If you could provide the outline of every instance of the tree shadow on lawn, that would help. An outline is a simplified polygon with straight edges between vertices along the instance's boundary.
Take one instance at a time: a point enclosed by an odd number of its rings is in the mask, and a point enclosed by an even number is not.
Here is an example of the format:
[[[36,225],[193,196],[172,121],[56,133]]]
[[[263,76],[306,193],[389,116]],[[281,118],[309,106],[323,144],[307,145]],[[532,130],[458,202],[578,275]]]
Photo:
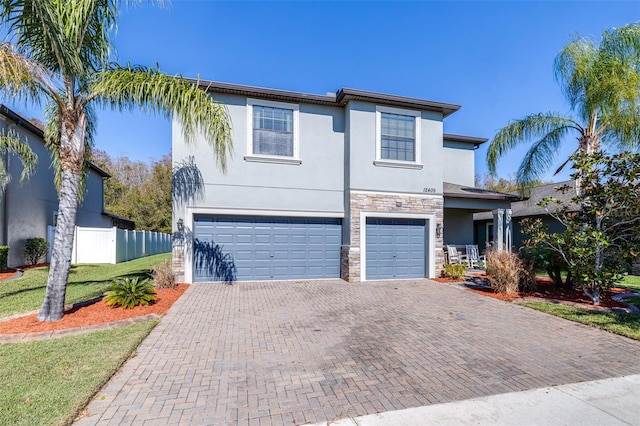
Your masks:
[[[149,269],[143,269],[132,271],[126,274],[121,274],[115,273],[105,276],[104,279],[96,280],[86,279],[88,280],[74,280],[73,273],[75,266],[80,266],[84,269],[98,267],[97,265],[73,265],[67,287],[67,296],[79,287],[102,284],[109,284],[117,278],[138,278],[140,279],[149,278]],[[44,297],[44,293],[47,283],[47,276],[44,274],[42,282],[34,283],[32,285],[16,288],[15,290],[4,292],[0,291],[0,300],[26,293],[34,292],[39,293]],[[104,294],[104,289],[96,289],[95,291],[84,294],[91,298],[100,297]],[[24,276],[14,281],[13,285],[20,285],[20,281]],[[46,270],[48,275],[48,266]]]

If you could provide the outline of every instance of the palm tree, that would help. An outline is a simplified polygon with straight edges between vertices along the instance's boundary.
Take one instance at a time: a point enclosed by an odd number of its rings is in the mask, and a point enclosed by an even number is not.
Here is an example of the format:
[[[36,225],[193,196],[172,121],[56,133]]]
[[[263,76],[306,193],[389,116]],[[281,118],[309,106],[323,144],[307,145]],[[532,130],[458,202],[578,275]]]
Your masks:
[[[95,121],[92,108],[96,106],[110,107],[116,110],[139,108],[169,116],[174,113],[184,124],[184,137],[193,142],[198,132],[211,144],[221,169],[225,169],[227,156],[231,148],[230,121],[226,108],[212,99],[195,85],[179,77],[172,77],[161,73],[158,69],[110,64],[113,33],[119,13],[119,2],[115,0],[1,0],[0,20],[14,42],[0,42],[0,85],[6,95],[47,105],[45,138],[59,171],[59,212],[45,297],[38,315],[40,321],[55,321],[62,318],[69,271],[81,179],[90,150]]]
[[[592,153],[599,150],[603,142],[615,148],[637,148],[640,144],[640,54],[640,25],[635,23],[603,32],[599,46],[584,37],[578,36],[559,53],[555,61],[555,77],[560,84],[573,112],[568,116],[550,112],[529,115],[522,119],[513,121],[498,131],[488,147],[487,160],[490,172],[495,174],[498,160],[504,153],[521,144],[533,142],[521,163],[517,175],[517,181],[520,188],[530,187],[532,182],[543,177],[543,173],[552,166],[559,148],[566,136],[573,134],[577,140],[576,152]],[[557,175],[567,163],[568,159],[556,171]]]

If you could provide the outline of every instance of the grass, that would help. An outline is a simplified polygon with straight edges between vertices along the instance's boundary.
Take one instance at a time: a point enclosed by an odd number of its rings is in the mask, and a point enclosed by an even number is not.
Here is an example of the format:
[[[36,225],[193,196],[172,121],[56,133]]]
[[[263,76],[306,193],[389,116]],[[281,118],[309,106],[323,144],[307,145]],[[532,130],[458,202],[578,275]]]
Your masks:
[[[640,276],[627,275],[620,284],[617,284],[621,287],[629,288],[632,289],[640,291]]]
[[[606,312],[579,308],[558,304],[539,302],[523,302],[518,304],[528,307],[547,313],[566,319],[595,327],[637,340],[640,340],[640,315],[636,314]]]
[[[640,309],[640,297],[631,297],[629,298],[625,298],[623,301],[628,304],[632,305]]]
[[[148,321],[143,323],[80,335],[48,340],[10,344],[0,344],[0,375],[2,382],[0,389],[0,425],[43,425],[70,424],[78,413],[87,405],[90,400],[129,357],[158,322]]]
[[[142,258],[117,264],[101,264],[73,265],[70,273],[66,296],[66,303],[71,304],[99,297],[110,288],[110,284],[113,279],[121,277],[128,277],[133,278],[137,277],[146,278],[152,267],[166,259],[170,259],[171,253],[166,253]],[[0,282],[0,318],[15,314],[38,310],[43,300],[47,281],[48,267],[26,270],[23,276],[14,280]]]

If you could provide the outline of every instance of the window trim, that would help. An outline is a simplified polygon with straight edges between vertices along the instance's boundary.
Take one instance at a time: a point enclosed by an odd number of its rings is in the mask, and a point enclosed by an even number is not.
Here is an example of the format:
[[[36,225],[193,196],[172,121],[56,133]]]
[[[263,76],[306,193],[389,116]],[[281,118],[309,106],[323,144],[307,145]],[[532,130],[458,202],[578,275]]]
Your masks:
[[[374,165],[378,166],[389,167],[417,169],[422,169],[423,165],[421,162],[421,112],[419,111],[382,106],[376,106],[376,152]],[[387,113],[414,117],[415,121],[414,148],[415,160],[411,161],[386,159],[381,158],[382,117],[382,113]]]
[[[299,154],[299,105],[287,103],[264,100],[259,99],[247,98],[247,150],[244,159],[250,162],[262,162],[299,165],[301,162]],[[253,152],[253,105],[275,108],[285,109],[293,111],[293,156],[284,156],[257,154]]]

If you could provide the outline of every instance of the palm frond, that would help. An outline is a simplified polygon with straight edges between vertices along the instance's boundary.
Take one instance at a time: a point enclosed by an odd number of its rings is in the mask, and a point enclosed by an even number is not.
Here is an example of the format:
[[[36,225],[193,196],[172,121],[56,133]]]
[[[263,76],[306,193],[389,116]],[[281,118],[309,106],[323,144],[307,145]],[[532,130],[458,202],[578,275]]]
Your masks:
[[[0,155],[11,154],[16,155],[22,164],[22,170],[20,180],[21,183],[30,177],[36,170],[38,161],[37,156],[31,149],[26,141],[21,140],[20,135],[14,130],[9,130],[8,132],[0,134]],[[0,174],[0,191],[4,191],[11,178],[6,166],[2,164],[2,171]]]
[[[533,182],[541,180],[543,173],[552,166],[563,139],[572,128],[566,125],[557,127],[550,131],[539,140],[532,145],[525,155],[519,167],[516,178],[519,188],[524,189],[530,189]]]
[[[564,134],[571,129],[575,130],[580,134],[583,130],[580,125],[570,118],[564,117],[556,113],[542,113],[530,115],[520,120],[515,120],[511,122],[506,126],[499,130],[490,143],[487,154],[487,160],[490,172],[495,174],[498,159],[506,152],[512,149],[519,144],[527,143],[538,138],[539,140],[536,144],[540,144],[539,150],[555,141],[554,136],[560,133]]]
[[[596,60],[598,49],[596,45],[590,40],[583,37],[575,36],[572,42],[566,45],[557,56],[554,63],[555,77],[568,100],[572,109],[576,110],[582,119],[586,121],[589,119],[591,112],[591,107],[588,101],[588,92],[593,81],[593,64]]]
[[[24,0],[3,0],[0,15],[0,21],[8,25],[10,33],[14,34],[22,52],[29,52],[31,58],[54,72],[59,72],[67,81],[74,76],[82,77],[89,72],[103,68],[109,60],[111,42],[110,37],[118,15],[118,0],[78,0],[56,1]]]
[[[606,117],[603,121],[602,128],[602,140],[609,145],[619,149],[627,149],[636,150],[640,149],[640,105],[634,107],[630,106],[624,110]]]
[[[92,95],[87,98],[87,103],[94,99],[100,103],[119,111],[137,108],[169,117],[174,113],[182,123],[184,136],[187,143],[194,143],[199,131],[212,147],[216,158],[222,170],[226,170],[226,159],[232,152],[231,127],[230,119],[226,106],[217,102],[195,84],[178,76],[174,77],[162,73],[156,68],[148,68],[129,65],[125,67],[114,65],[109,70],[95,74],[94,79],[90,85]]]
[[[39,102],[45,94],[55,98],[54,79],[54,75],[38,63],[32,60],[18,51],[14,44],[6,42],[0,42],[0,89],[9,97],[15,99]]]

